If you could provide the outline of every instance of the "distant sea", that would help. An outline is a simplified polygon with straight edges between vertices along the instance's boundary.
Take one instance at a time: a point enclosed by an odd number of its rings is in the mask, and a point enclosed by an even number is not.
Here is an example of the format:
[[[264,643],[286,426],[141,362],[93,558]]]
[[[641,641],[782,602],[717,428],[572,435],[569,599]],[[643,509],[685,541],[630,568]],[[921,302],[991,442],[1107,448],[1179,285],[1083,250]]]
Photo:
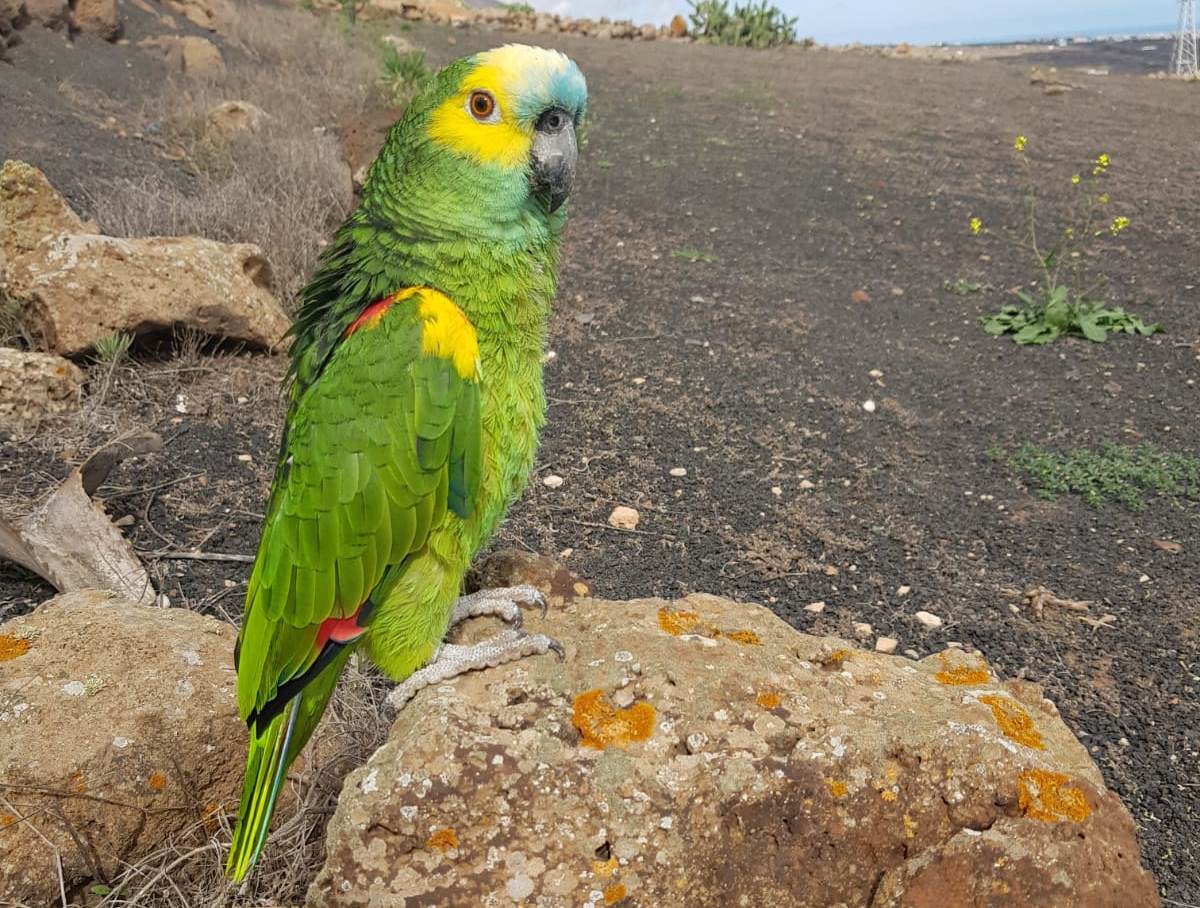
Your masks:
[[[1177,23],[1164,24],[1114,29],[1110,27],[1099,29],[1085,29],[1064,35],[1013,35],[998,37],[990,37],[986,40],[965,42],[952,42],[983,45],[990,44],[1002,44],[1052,42],[1062,39],[1085,38],[1091,40],[1151,38],[1159,39],[1173,36],[1178,27]]]

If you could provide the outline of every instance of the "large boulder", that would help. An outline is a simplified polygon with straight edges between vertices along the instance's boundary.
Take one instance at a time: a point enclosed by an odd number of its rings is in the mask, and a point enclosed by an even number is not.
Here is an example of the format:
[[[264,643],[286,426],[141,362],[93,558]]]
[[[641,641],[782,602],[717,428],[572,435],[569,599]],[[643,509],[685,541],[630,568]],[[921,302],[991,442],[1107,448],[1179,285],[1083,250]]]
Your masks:
[[[59,30],[64,30],[69,26],[70,13],[69,0],[25,0],[24,6],[27,17],[34,22],[48,28]]]
[[[8,289],[11,296],[24,304],[24,323],[46,349],[62,354],[76,354],[92,348],[100,338],[118,331],[140,336],[182,324],[216,336],[267,348],[279,343],[290,322],[270,292],[270,269],[257,245],[227,244],[197,237],[116,238],[92,234],[64,234],[45,239],[35,251],[9,264]]]
[[[399,715],[387,743],[348,778],[328,829],[326,864],[308,892],[310,906],[646,905],[665,906],[1024,906],[1157,906],[1154,882],[1140,864],[1132,820],[1050,702],[1031,683],[999,682],[981,658],[953,650],[917,662],[863,651],[846,641],[801,635],[765,609],[697,594],[681,601],[608,602],[582,598],[526,624],[558,638],[567,655],[531,658],[425,689]]]
[[[84,378],[80,369],[70,361],[58,356],[0,347],[0,430],[17,431],[34,427],[47,415],[76,409],[80,403]]]
[[[21,306],[23,326],[37,337],[46,350],[71,356],[92,348],[99,339],[116,331],[139,335],[184,325],[217,336],[267,349],[279,343],[290,321],[270,292],[271,270],[259,247],[248,244],[227,244],[196,237],[113,238],[92,232],[92,226],[81,221],[36,168],[19,161],[7,161],[0,171],[0,287]]]
[[[0,625],[0,888],[0,904],[58,905],[60,881],[68,891],[83,881],[115,877],[126,863],[173,839],[186,848],[189,834],[200,844],[216,827],[217,811],[236,809],[245,750],[245,727],[237,718],[232,651],[235,630],[227,624],[183,610],[147,608],[91,590],[58,596],[30,614]]]

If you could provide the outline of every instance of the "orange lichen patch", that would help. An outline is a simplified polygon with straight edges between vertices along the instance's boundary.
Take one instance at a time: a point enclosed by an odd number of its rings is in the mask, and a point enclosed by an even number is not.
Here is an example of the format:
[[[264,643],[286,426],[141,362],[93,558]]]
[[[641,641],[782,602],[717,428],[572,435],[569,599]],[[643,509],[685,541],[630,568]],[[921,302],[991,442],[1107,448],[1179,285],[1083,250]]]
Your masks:
[[[155,791],[162,791],[166,786],[167,780],[163,772],[155,771],[150,776],[147,783],[150,788]]]
[[[0,662],[9,661],[17,658],[28,652],[29,648],[29,640],[9,634],[0,634]]]
[[[840,780],[826,779],[826,783],[832,796],[836,799],[844,798],[848,793],[848,787],[846,782]]]
[[[594,860],[592,863],[592,873],[596,876],[602,879],[609,879],[615,874],[619,866],[616,857],[611,857],[606,861]]]
[[[726,635],[729,639],[741,645],[752,645],[756,646],[761,645],[761,639],[753,630],[742,630],[728,633]]]
[[[843,661],[849,658],[853,655],[853,651],[846,649],[837,649],[820,659],[820,664],[825,667],[840,668]]]
[[[624,884],[620,883],[615,883],[603,889],[603,895],[606,906],[610,906],[619,902],[625,898],[627,894],[627,890]]]
[[[625,747],[629,744],[648,740],[653,732],[656,720],[656,711],[650,703],[642,701],[620,710],[608,703],[602,690],[597,689],[580,694],[574,699],[572,722],[581,733],[583,745],[602,750],[609,746]]]
[[[890,802],[894,802],[897,800],[898,796],[896,792],[889,789],[886,789],[880,792],[881,798],[885,801]]]
[[[1048,822],[1067,820],[1081,822],[1090,815],[1091,809],[1083,792],[1079,789],[1067,785],[1069,778],[1064,774],[1035,769],[1024,771],[1019,777],[1019,805],[1024,816]]]
[[[426,847],[430,849],[437,849],[444,853],[459,848],[459,839],[454,829],[449,827],[437,829],[433,832],[426,843]]]
[[[979,701],[990,708],[998,725],[1005,736],[1021,744],[1039,750],[1044,749],[1043,740],[1028,712],[1011,698],[997,695],[979,696]]]
[[[70,791],[77,794],[81,794],[87,791],[87,781],[82,771],[76,770],[68,777],[67,787]]]
[[[12,814],[4,813],[6,814],[0,814],[0,828],[4,828],[12,825],[16,823],[18,818]]]
[[[781,698],[777,692],[764,690],[758,693],[755,701],[758,706],[764,709],[771,710],[778,708],[781,704]]]
[[[962,686],[986,683],[991,680],[990,674],[985,668],[973,668],[965,665],[949,667],[935,674],[935,680],[944,685]]]
[[[698,613],[692,611],[676,610],[665,608],[659,608],[657,615],[659,626],[665,632],[673,636],[677,636],[695,631],[700,621]]]

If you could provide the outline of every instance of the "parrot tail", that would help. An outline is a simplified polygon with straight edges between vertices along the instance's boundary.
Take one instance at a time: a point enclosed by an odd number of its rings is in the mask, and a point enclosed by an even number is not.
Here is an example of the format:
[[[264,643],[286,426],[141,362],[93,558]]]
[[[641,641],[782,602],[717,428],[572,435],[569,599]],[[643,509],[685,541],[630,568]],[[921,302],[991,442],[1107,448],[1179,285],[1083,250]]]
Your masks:
[[[349,643],[326,647],[329,658],[319,659],[293,687],[289,685],[281,689],[287,699],[270,705],[252,719],[250,726],[251,737],[245,772],[243,790],[232,844],[226,866],[226,873],[234,882],[240,882],[255,864],[266,839],[271,817],[288,768],[303,749],[316,728],[332,694],[339,676],[354,647]]]
[[[253,728],[246,765],[243,789],[234,836],[226,867],[226,874],[239,883],[255,863],[266,838],[271,816],[290,760],[287,759],[301,706],[302,693],[295,696],[287,707],[267,723],[263,729]]]

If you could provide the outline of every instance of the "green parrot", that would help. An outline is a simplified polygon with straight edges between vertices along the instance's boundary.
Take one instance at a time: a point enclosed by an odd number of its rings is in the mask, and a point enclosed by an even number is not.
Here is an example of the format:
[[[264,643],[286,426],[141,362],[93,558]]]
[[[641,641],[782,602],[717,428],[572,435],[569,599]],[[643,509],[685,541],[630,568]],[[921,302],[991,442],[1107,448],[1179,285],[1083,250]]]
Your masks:
[[[576,131],[585,115],[587,84],[574,62],[555,51],[509,44],[459,60],[440,70],[394,126],[366,179],[361,203],[338,230],[303,291],[291,338],[290,398],[280,451],[235,653],[238,708],[251,733],[243,791],[226,871],[240,881],[258,860],[285,773],[317,727],[346,660],[357,649],[399,684],[388,699],[396,709],[423,687],[467,671],[559,648],[550,638],[520,631],[520,602],[545,605],[537,591],[523,586],[459,597],[467,566],[527,483],[545,413],[542,371],[547,319],[555,289],[560,240],[577,159]],[[475,614],[498,614],[513,627],[472,647],[442,644],[451,624]]]

